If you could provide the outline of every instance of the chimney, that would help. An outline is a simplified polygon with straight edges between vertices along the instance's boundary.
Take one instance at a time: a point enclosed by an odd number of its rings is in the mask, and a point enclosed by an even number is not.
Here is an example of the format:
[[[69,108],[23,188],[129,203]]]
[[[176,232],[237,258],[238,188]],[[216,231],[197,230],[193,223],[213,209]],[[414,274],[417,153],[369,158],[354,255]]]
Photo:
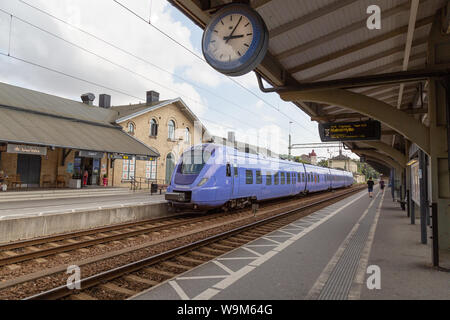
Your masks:
[[[99,97],[99,107],[103,108],[108,109],[111,107],[111,96],[106,94],[100,94]]]
[[[87,93],[82,95],[81,94],[81,99],[83,102],[84,103],[91,106],[93,105],[93,101],[95,100],[95,95],[92,93]]]
[[[159,93],[155,91],[151,90],[153,91],[147,91],[147,95],[146,104],[149,105],[159,101]]]

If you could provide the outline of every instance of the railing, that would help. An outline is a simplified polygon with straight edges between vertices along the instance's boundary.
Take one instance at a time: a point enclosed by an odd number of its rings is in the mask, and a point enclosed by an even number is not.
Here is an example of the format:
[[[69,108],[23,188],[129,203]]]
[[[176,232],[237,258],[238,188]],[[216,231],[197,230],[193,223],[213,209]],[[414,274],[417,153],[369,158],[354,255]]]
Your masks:
[[[162,194],[162,191],[166,189],[167,185],[163,179],[148,179],[144,177],[134,177],[130,179],[130,188],[132,191],[143,190],[149,190],[151,194],[156,193],[159,189],[159,193]]]

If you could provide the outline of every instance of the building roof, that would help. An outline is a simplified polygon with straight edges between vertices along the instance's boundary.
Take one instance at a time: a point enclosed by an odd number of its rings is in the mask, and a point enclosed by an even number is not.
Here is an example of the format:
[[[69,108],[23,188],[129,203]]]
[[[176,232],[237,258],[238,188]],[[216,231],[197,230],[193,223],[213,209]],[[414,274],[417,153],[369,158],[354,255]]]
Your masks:
[[[158,105],[162,104],[166,105],[169,100],[164,100],[162,101],[157,101],[150,104],[144,103],[138,104],[134,104],[119,106],[113,106],[112,109],[117,112],[117,119],[119,119],[130,116],[136,113],[138,113],[147,109],[149,109],[149,111],[154,110]]]
[[[173,104],[179,107],[182,112],[189,118],[193,121],[201,122],[198,118],[181,98],[174,98],[176,99],[168,100],[158,101],[149,105],[145,104],[135,104],[133,105],[115,106],[111,109],[120,113],[116,117],[115,123],[120,123],[124,122],[139,116],[146,113],[151,112],[168,105]]]
[[[342,154],[339,154],[339,155],[332,158],[330,159],[333,160],[340,160],[344,161],[346,160],[350,160],[350,158]]]
[[[117,115],[115,111],[87,105],[83,103],[22,88],[0,83],[0,141],[67,148],[82,150],[159,157],[158,153],[135,138],[122,131],[121,127],[111,123]]]

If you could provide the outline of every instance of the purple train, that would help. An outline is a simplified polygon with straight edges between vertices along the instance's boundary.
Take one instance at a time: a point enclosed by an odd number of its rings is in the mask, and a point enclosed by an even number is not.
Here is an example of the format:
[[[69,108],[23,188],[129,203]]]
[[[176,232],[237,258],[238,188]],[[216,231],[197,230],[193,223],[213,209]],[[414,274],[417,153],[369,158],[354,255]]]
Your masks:
[[[267,157],[254,153],[240,151],[232,147],[214,144],[203,144],[191,148],[183,154],[175,168],[165,198],[171,206],[178,208],[189,208],[197,210],[206,210],[221,207],[225,209],[242,208],[252,202],[348,187],[353,184],[353,176],[351,172],[332,169]]]

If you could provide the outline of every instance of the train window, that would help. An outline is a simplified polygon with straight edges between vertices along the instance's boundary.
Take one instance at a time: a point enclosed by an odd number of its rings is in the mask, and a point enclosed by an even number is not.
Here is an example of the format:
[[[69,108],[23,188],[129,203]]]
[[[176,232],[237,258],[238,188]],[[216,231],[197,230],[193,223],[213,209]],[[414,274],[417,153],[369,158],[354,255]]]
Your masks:
[[[274,179],[274,184],[277,185],[279,184],[279,172],[277,172],[276,174],[275,172]]]
[[[271,185],[272,183],[272,177],[271,172],[267,172],[266,175],[266,185]]]
[[[253,184],[253,171],[251,170],[246,170],[246,184]]]
[[[301,174],[299,171],[297,177],[299,182],[301,182]]]
[[[305,175],[303,172],[301,175],[301,181],[304,182],[305,182]]]
[[[236,166],[234,166],[234,176],[237,177],[238,177],[238,167]]]
[[[318,176],[318,183],[320,183],[320,173]]]
[[[285,183],[290,184],[291,184],[291,173],[289,172],[286,173],[287,177],[287,182]]]
[[[262,184],[262,179],[261,170],[256,170],[256,184]]]
[[[292,182],[295,186],[296,182],[296,175],[294,172],[292,178]]]
[[[227,177],[231,177],[231,165],[228,163],[226,166],[226,175]]]
[[[285,172],[281,172],[281,184],[285,184],[286,180],[285,176]]]

